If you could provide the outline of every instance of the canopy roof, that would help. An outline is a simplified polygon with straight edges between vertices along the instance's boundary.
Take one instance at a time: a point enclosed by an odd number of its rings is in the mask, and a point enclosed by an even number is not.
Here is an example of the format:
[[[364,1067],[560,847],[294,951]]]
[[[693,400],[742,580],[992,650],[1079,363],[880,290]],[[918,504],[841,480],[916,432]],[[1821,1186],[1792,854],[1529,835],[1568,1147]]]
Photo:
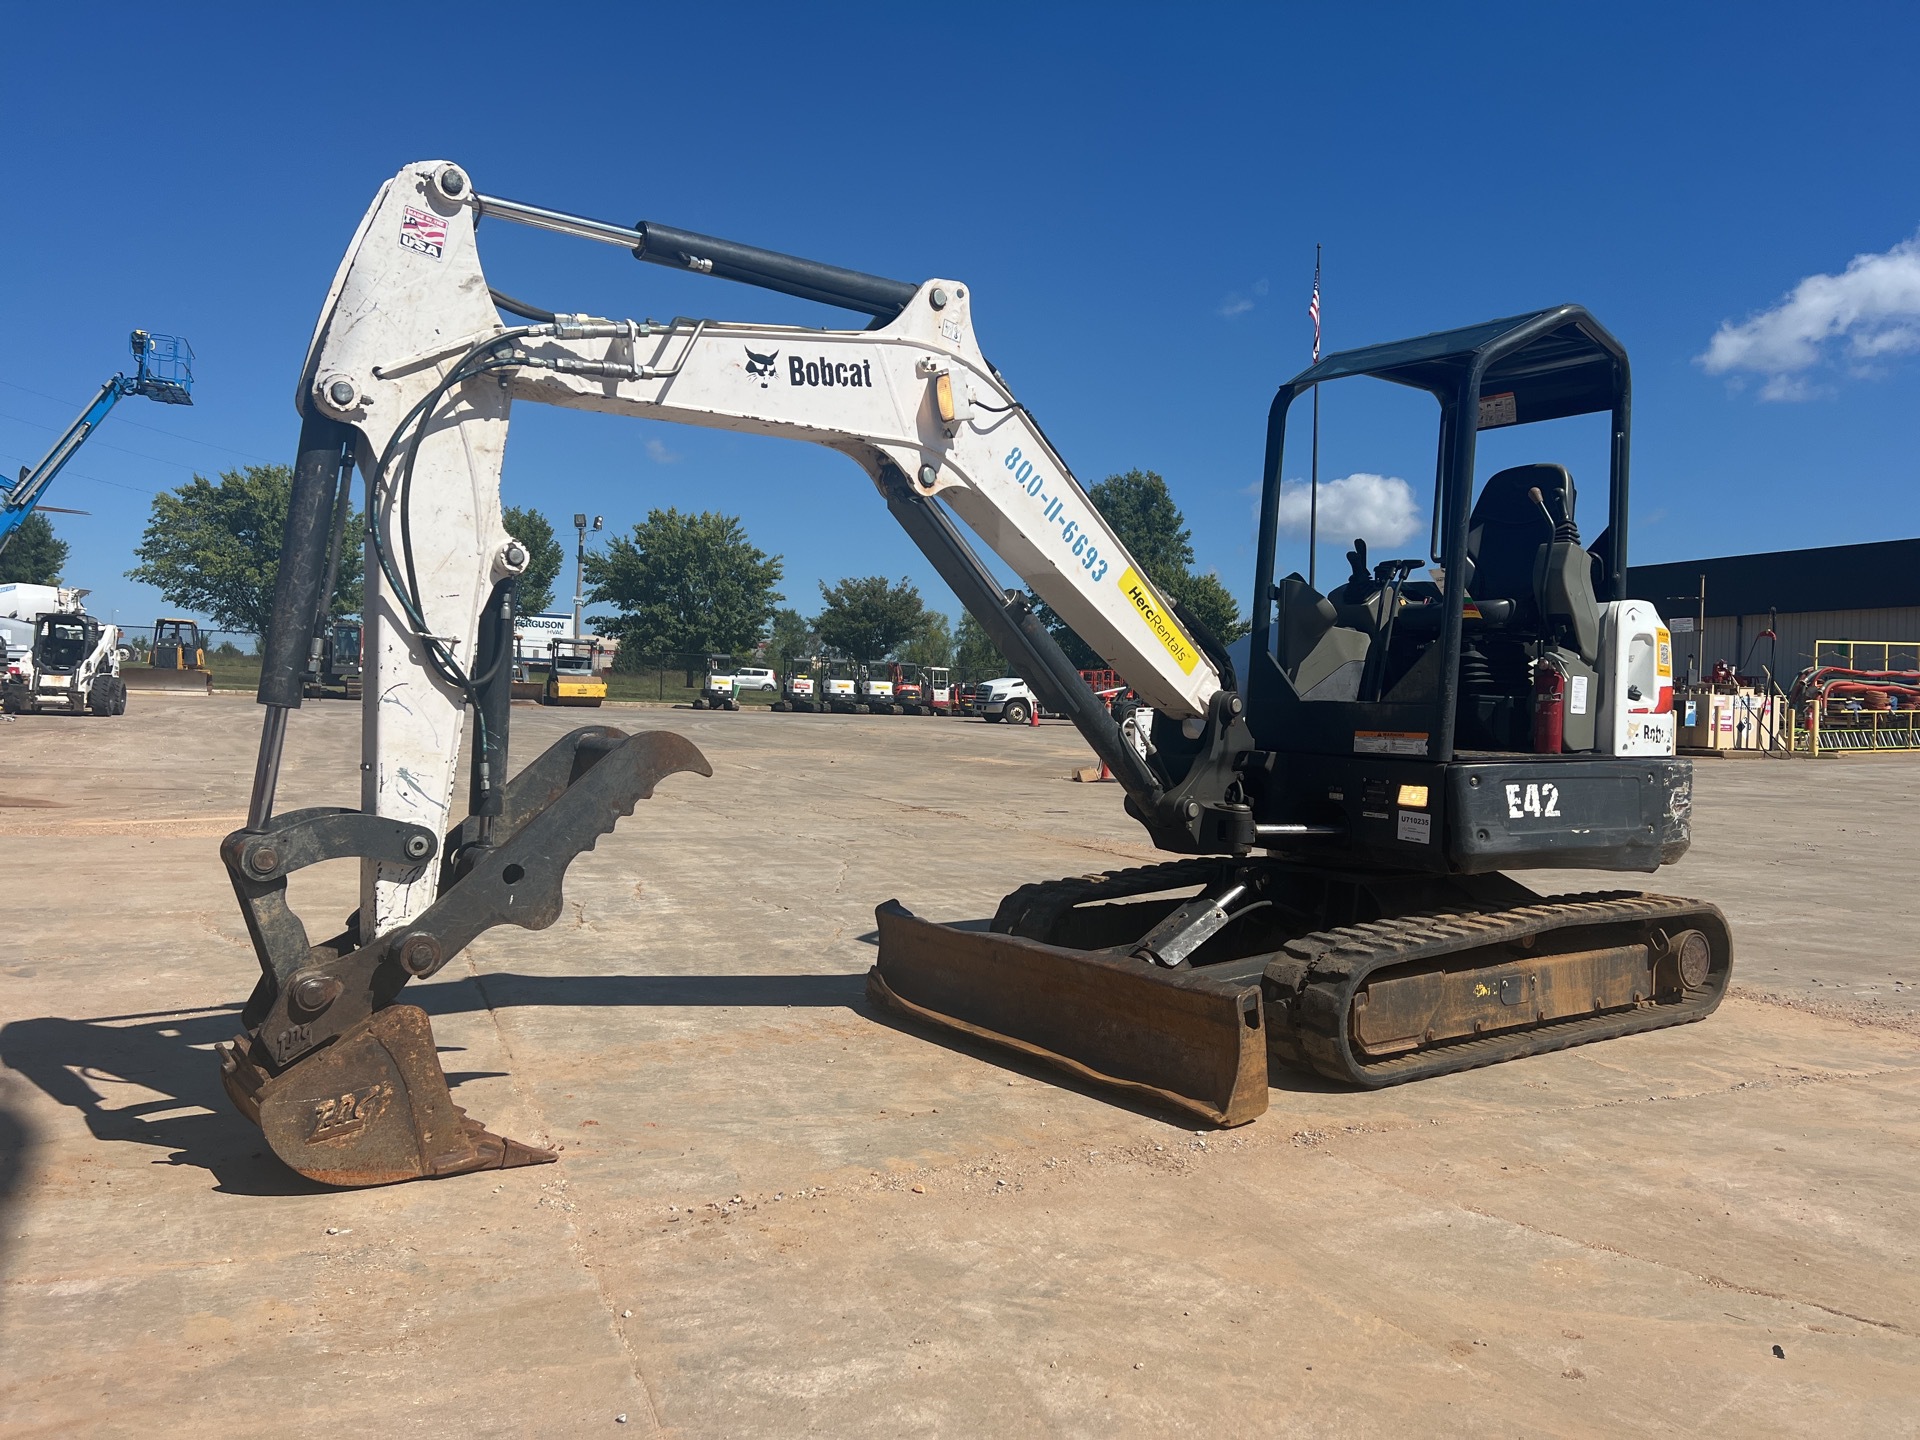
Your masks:
[[[1452,330],[1331,354],[1289,382],[1296,394],[1316,384],[1357,375],[1369,375],[1428,391],[1444,398],[1457,394],[1477,361],[1486,360],[1481,382],[1482,428],[1611,410],[1627,389],[1628,363],[1624,349],[1584,307],[1569,304]],[[1487,403],[1505,394],[1514,397],[1511,411]]]

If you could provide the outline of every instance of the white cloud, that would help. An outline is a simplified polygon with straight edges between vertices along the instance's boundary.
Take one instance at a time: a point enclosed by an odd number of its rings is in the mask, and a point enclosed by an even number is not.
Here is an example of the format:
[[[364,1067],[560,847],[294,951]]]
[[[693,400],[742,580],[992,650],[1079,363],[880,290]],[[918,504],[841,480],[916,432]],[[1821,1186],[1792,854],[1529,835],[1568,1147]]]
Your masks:
[[[1358,536],[1379,545],[1397,545],[1416,535],[1423,525],[1413,488],[1402,478],[1357,471],[1345,477],[1322,482],[1318,488],[1318,524],[1320,539],[1346,541]],[[1285,480],[1279,498],[1278,520],[1282,532],[1304,535],[1308,532],[1311,506],[1310,487],[1305,479]]]
[[[679,453],[671,451],[665,443],[657,437],[648,437],[643,444],[649,458],[657,464],[670,464],[678,461],[681,457]]]
[[[1857,373],[1871,373],[1870,364],[1876,360],[1920,349],[1920,233],[1882,252],[1855,256],[1840,275],[1819,274],[1806,277],[1777,304],[1738,323],[1723,322],[1698,360],[1711,375],[1747,371],[1768,377],[1759,394],[1766,400],[1798,400],[1817,392],[1803,375],[1829,358],[1832,342],[1844,342],[1844,352]]]
[[[1267,296],[1270,287],[1267,279],[1261,278],[1251,285],[1251,296],[1237,292],[1230,292],[1217,308],[1217,313],[1224,318],[1234,318],[1255,308],[1258,298]]]

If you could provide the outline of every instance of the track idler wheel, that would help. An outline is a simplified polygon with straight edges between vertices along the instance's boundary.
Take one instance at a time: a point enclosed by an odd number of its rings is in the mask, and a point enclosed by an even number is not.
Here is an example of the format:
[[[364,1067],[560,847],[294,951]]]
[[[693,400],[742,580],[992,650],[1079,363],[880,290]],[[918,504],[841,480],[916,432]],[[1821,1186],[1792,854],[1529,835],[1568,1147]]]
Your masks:
[[[245,1035],[220,1048],[223,1085],[238,1108],[259,1125],[276,1156],[301,1175],[322,1184],[353,1188],[554,1162],[557,1154],[491,1133],[453,1102],[426,1014],[416,1007],[396,1004],[360,1022],[327,1047],[274,1076],[259,1064]]]

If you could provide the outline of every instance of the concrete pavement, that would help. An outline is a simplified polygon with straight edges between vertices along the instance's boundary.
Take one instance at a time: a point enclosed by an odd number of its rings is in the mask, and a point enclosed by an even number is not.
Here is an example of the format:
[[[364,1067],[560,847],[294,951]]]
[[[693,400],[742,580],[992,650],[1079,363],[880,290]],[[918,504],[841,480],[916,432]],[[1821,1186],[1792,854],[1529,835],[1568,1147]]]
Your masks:
[[[245,700],[143,697],[119,720],[22,717],[0,732],[0,841],[8,858],[0,977],[0,1432],[119,1435],[267,1425],[282,1433],[1132,1434],[1173,1429],[1239,1434],[1915,1433],[1920,1426],[1920,1205],[1911,1182],[1920,1148],[1920,968],[1913,953],[1916,767],[1900,763],[1700,763],[1696,852],[1649,887],[1713,899],[1736,923],[1736,992],[1708,1022],[1369,1095],[1283,1078],[1268,1115],[1244,1130],[1200,1134],[986,1052],[933,1043],[874,1014],[862,998],[875,903],[894,896],[937,920],[982,917],[1017,883],[1152,859],[1112,787],[1065,781],[1085,751],[1071,731],[909,718],[515,710],[518,757],[584,720],[681,730],[707,751],[715,777],[676,776],[569,872],[567,913],[551,931],[491,933],[413,997],[431,1013],[458,1102],[502,1133],[563,1148],[558,1165],[374,1191],[324,1192],[284,1172],[221,1096],[210,1045],[232,1033],[255,967],[214,847],[243,813],[259,711]],[[356,706],[311,702],[292,726],[282,805],[356,802]],[[354,904],[349,865],[299,876],[295,908],[334,921]]]

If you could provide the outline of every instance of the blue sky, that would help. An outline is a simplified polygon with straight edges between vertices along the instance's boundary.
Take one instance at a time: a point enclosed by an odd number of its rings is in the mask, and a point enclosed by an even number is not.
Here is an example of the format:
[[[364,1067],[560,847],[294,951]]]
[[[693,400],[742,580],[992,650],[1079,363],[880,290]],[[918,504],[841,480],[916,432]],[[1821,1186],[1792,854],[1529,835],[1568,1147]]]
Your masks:
[[[382,6],[343,10],[337,31],[316,7],[22,7],[9,18],[5,228],[0,233],[0,464],[33,461],[123,358],[132,326],[187,335],[200,356],[194,409],[126,401],[48,497],[91,517],[53,516],[96,612],[143,624],[163,602],[125,578],[152,493],[234,464],[292,458],[292,387],[325,285],[375,188],[408,160],[457,159],[484,191],[613,219],[646,218],[906,279],[939,274],[969,283],[982,344],[1086,484],[1133,465],[1165,473],[1192,526],[1199,558],[1246,600],[1252,579],[1252,498],[1272,391],[1306,362],[1313,245],[1324,243],[1327,348],[1373,342],[1577,299],[1626,342],[1635,364],[1635,560],[1649,561],[1920,534],[1920,290],[1919,9],[1897,6],[1000,6]],[[788,601],[811,614],[821,578],[906,573],[943,609],[955,604],[847,461],[807,446],[518,406],[509,447],[505,499],[630,525],[654,505],[726,509],[786,563]],[[482,233],[494,285],[559,310],[840,324],[836,311],[636,263],[609,248],[497,226]],[[1424,529],[1432,450],[1427,417],[1328,392],[1322,481],[1354,475],[1335,517],[1374,528],[1377,547]],[[1600,437],[1565,421],[1567,458],[1591,503],[1603,494]]]

